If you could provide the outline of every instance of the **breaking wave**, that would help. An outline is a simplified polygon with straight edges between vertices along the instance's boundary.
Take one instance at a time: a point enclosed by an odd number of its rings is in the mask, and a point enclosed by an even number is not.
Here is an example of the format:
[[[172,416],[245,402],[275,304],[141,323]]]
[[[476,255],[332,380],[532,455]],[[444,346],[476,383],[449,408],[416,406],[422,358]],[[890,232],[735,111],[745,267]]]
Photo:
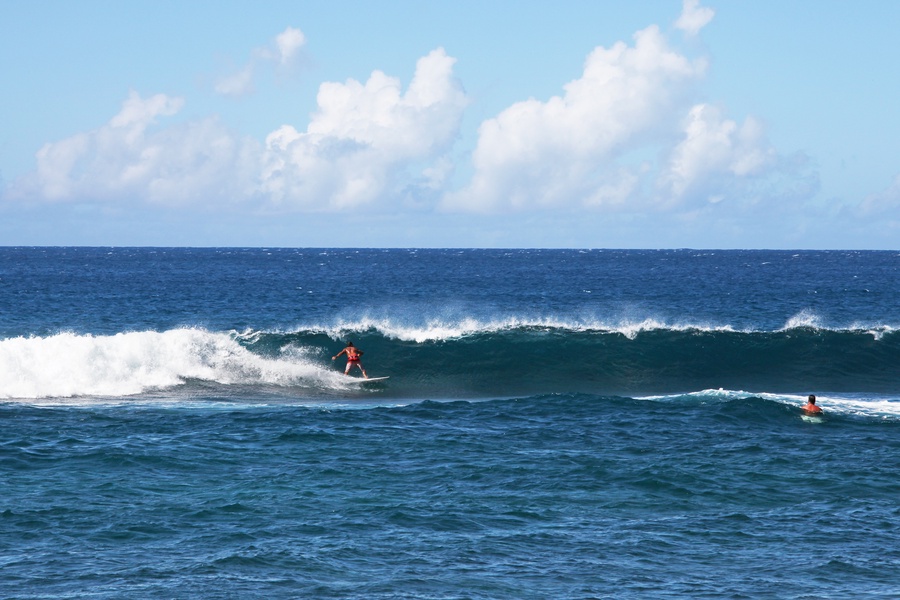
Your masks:
[[[306,397],[352,393],[359,390],[330,359],[349,338],[366,352],[363,361],[370,375],[389,375],[393,378],[386,393],[417,398],[502,397],[548,393],[668,394],[720,388],[781,393],[823,390],[852,394],[861,393],[896,394],[900,389],[900,335],[892,325],[855,324],[846,328],[826,328],[811,314],[800,314],[775,331],[748,331],[717,324],[670,323],[652,319],[616,322],[518,318],[434,320],[412,325],[385,319],[364,319],[278,331],[219,332],[193,328],[97,335],[64,332],[53,335],[0,339],[0,399],[18,399],[126,396],[205,385],[252,394],[263,390],[289,396]]]

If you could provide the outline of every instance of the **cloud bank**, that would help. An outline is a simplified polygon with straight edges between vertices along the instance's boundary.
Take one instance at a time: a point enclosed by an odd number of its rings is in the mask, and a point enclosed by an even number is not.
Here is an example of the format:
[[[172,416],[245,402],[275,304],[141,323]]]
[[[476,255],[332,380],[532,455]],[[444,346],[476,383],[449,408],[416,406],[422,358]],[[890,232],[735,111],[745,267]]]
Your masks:
[[[377,70],[365,81],[324,82],[319,88],[316,108],[305,128],[287,122],[259,141],[232,132],[216,117],[186,122],[178,119],[185,100],[160,94],[144,98],[132,91],[117,114],[100,128],[44,145],[36,155],[36,171],[12,183],[5,199],[35,202],[141,202],[153,205],[216,207],[227,205],[261,213],[415,209],[461,213],[580,211],[617,214],[704,210],[727,204],[751,204],[786,181],[798,199],[815,184],[790,185],[792,179],[806,177],[768,142],[763,124],[751,116],[739,122],[726,116],[724,109],[701,100],[701,87],[709,67],[705,58],[691,58],[678,51],[657,25],[636,32],[632,41],[597,47],[586,57],[581,76],[561,86],[561,93],[545,100],[532,98],[514,103],[480,125],[473,150],[457,152],[463,117],[471,101],[454,72],[456,60],[440,47],[419,59],[410,84]],[[216,91],[227,95],[248,94],[258,65],[290,66],[307,42],[301,30],[288,27],[265,48],[257,48],[249,64],[217,82]],[[687,0],[674,27],[692,37],[712,20],[713,12]],[[468,179],[453,177],[463,170]]]
[[[134,200],[166,206],[244,204],[258,211],[334,211],[387,201],[399,193],[409,194],[417,185],[427,191],[448,169],[445,154],[458,134],[461,116],[469,100],[452,72],[455,61],[439,48],[418,61],[414,77],[405,92],[399,80],[376,70],[364,84],[354,80],[321,84],[318,96],[318,109],[304,132],[286,124],[269,134],[263,144],[235,135],[214,118],[162,127],[160,121],[178,114],[185,101],[160,94],[145,98],[132,91],[117,115],[98,129],[45,145],[37,154],[37,170],[12,185],[8,198],[58,202],[79,200],[124,202]]]
[[[43,146],[36,154],[37,170],[14,183],[8,195],[14,199],[57,202],[78,201],[106,201],[123,203],[136,200],[158,205],[211,204],[246,196],[251,190],[253,142],[247,139],[242,140],[227,130],[214,118],[160,128],[156,125],[161,118],[170,117],[182,110],[184,100],[159,94],[145,99],[132,90],[118,114],[100,128]]]

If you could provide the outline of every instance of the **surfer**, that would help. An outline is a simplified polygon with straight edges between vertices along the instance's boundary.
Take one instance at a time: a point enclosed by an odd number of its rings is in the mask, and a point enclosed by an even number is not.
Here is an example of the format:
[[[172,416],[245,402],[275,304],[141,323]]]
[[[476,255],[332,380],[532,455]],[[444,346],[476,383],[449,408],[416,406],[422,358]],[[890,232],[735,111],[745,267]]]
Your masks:
[[[336,360],[341,355],[346,354],[347,358],[347,363],[345,369],[345,375],[349,375],[350,371],[353,366],[357,366],[361,370],[364,377],[368,380],[368,376],[360,361],[363,352],[355,347],[352,342],[348,341],[346,347],[336,355],[332,357],[332,360]]]
[[[822,409],[816,405],[816,399],[815,395],[808,395],[808,402],[803,408],[804,412],[811,415],[816,414],[822,414]]]

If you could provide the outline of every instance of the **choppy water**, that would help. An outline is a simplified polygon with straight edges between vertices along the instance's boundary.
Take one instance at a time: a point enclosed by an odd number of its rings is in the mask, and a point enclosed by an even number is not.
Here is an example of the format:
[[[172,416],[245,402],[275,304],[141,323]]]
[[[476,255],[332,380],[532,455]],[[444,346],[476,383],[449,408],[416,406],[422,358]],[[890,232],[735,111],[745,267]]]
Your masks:
[[[661,597],[792,598],[900,596],[900,332],[898,253],[879,252],[496,251],[0,248],[0,582],[0,596],[11,598],[632,598]],[[388,381],[366,384],[344,377],[331,358],[349,337],[361,348],[369,375],[391,375]],[[798,407],[814,392],[827,415],[819,422],[804,420]]]

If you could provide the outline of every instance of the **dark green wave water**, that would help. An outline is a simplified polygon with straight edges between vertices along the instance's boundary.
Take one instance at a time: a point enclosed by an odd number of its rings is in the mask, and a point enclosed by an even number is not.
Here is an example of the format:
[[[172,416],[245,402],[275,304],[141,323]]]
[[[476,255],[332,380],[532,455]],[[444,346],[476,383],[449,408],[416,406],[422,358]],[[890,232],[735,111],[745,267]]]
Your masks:
[[[419,341],[394,338],[374,329],[346,333],[365,353],[363,363],[372,374],[393,376],[392,389],[414,395],[473,395],[490,397],[557,392],[581,392],[634,395],[694,391],[713,388],[782,392],[813,390],[864,393],[900,394],[900,332],[840,331],[806,328],[769,332],[747,332],[696,329],[650,329],[628,335],[615,331],[579,330],[564,327],[538,326],[479,331],[450,338]],[[268,356],[277,356],[287,348],[303,348],[328,362],[328,355],[336,353],[343,343],[324,333],[300,332],[287,334],[265,333],[244,343],[249,350]]]

